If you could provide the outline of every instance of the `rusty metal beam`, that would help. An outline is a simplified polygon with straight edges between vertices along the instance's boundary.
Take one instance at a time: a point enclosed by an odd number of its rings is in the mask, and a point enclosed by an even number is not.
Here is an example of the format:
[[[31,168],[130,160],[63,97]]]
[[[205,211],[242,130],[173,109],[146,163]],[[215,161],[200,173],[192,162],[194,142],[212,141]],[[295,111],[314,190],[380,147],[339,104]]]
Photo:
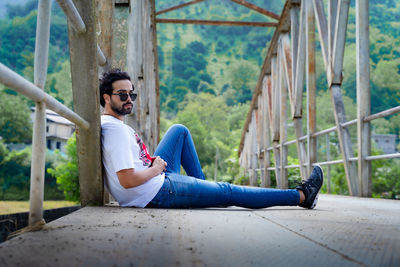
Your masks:
[[[231,1],[243,6],[247,7],[248,8],[258,12],[262,14],[277,20],[281,19],[280,18],[280,16],[270,11],[264,9],[258,6],[243,0],[231,0]]]
[[[162,10],[155,13],[156,16],[161,14],[169,12],[175,10],[180,9],[187,6],[199,3],[199,2],[203,2],[205,0],[193,0],[195,1],[191,1],[183,4],[181,4]]]
[[[157,18],[156,21],[158,23],[162,23],[183,24],[197,24],[204,25],[225,26],[242,26],[263,27],[276,27],[278,23],[272,22],[257,22],[235,21],[230,21],[208,20],[202,20],[180,19],[175,19]]]
[[[283,48],[282,50],[283,45],[281,44],[278,49],[278,56],[279,60],[278,62],[279,74],[278,78],[279,82],[279,87],[277,88],[280,93],[280,143],[282,144],[287,141],[287,98],[288,94],[287,93],[286,84],[283,71],[284,67],[283,60]],[[288,162],[288,147],[281,144],[280,149],[280,178],[279,176],[281,188],[288,188],[288,179],[287,175],[288,173],[285,167]]]
[[[312,4],[311,2],[302,2],[306,4],[306,15],[307,19],[306,24],[306,34],[307,32],[306,41],[306,60],[307,70],[306,74],[307,88],[307,130],[308,140],[307,138],[308,154],[308,174],[311,174],[312,164],[317,162],[317,142],[316,138],[311,136],[316,132],[316,80],[315,57],[315,19]]]

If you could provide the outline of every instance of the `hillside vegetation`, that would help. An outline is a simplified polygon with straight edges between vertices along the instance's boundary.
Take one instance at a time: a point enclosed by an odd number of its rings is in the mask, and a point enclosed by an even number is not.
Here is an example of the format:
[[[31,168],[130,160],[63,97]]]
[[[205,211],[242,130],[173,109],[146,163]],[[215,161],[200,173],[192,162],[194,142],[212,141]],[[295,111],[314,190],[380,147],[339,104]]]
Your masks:
[[[161,120],[162,133],[173,123],[183,123],[192,131],[201,162],[208,178],[221,180],[246,184],[246,179],[240,171],[237,161],[237,149],[251,98],[274,28],[157,24],[157,30],[160,88]],[[400,104],[400,23],[400,0],[370,0],[370,35],[372,114]],[[0,61],[32,82],[36,24],[36,1],[32,0],[23,5],[8,5],[6,19],[0,19]],[[48,75],[45,90],[66,105],[73,109],[66,18],[54,0],[52,9]],[[29,143],[31,137],[30,112],[28,107],[34,105],[31,101],[0,85],[0,134],[2,143]],[[159,16],[169,18],[256,21],[275,21],[229,1],[209,0]],[[356,95],[355,4],[352,0],[345,53],[343,91],[349,120],[356,117]],[[389,177],[400,177],[400,164],[394,160],[374,163],[374,194],[393,197],[400,194],[400,183]],[[321,57],[317,51],[318,130],[334,126],[334,119]],[[26,190],[29,186],[26,181],[19,183],[9,176],[6,168],[10,152],[0,145],[0,167],[2,171],[0,177],[3,193],[12,188]],[[373,133],[394,133],[398,135],[400,130],[400,114],[390,118],[377,120],[373,124]],[[332,169],[333,193],[348,194],[341,165]],[[255,0],[251,2],[280,15],[284,0]],[[156,0],[156,9],[161,10],[177,4],[176,1]],[[333,155],[338,157],[337,140],[331,137]],[[292,180],[299,179],[298,170],[291,171]],[[288,160],[295,163],[295,149]]]

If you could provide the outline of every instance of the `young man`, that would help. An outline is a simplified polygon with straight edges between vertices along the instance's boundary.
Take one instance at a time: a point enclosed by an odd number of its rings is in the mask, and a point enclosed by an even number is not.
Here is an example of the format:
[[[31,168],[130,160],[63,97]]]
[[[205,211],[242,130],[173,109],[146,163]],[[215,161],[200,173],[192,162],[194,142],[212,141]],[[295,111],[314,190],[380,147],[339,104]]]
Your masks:
[[[323,183],[323,176],[322,169],[318,166],[314,167],[310,177],[295,189],[276,189],[238,186],[227,183],[206,181],[189,130],[182,125],[174,125],[167,132],[156,149],[154,158],[149,156],[145,145],[134,130],[123,123],[124,116],[132,111],[132,103],[137,98],[128,74],[118,69],[114,69],[103,74],[100,84],[100,102],[104,109],[104,113],[101,118],[103,163],[105,168],[105,185],[108,190],[121,206],[172,208],[196,208],[238,206],[255,209],[276,206],[299,206],[310,209],[315,207],[320,189]],[[185,169],[187,176],[180,175],[181,166]]]

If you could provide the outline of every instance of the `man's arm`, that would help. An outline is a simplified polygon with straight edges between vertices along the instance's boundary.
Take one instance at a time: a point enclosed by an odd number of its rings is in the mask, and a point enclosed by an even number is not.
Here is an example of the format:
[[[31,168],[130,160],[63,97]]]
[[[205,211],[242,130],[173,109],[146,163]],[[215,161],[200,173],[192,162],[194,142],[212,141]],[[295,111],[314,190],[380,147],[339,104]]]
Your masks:
[[[124,169],[117,172],[117,174],[120,184],[126,189],[138,186],[143,184],[152,178],[158,175],[164,171],[167,164],[166,162],[159,157],[156,157],[151,167],[147,169],[141,171],[137,171],[133,168],[128,169]]]

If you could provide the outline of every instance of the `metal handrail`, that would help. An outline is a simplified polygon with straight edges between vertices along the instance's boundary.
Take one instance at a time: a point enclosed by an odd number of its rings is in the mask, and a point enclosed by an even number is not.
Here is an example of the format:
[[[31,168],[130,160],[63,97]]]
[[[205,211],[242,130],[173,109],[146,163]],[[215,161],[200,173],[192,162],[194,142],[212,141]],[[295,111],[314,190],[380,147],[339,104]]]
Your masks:
[[[48,94],[43,91],[39,88],[16,73],[1,63],[0,64],[0,82],[14,90],[24,95],[32,100],[36,102],[44,102],[48,108],[52,110],[86,130],[88,130],[90,126],[89,122],[88,122],[82,118],[77,114]]]

